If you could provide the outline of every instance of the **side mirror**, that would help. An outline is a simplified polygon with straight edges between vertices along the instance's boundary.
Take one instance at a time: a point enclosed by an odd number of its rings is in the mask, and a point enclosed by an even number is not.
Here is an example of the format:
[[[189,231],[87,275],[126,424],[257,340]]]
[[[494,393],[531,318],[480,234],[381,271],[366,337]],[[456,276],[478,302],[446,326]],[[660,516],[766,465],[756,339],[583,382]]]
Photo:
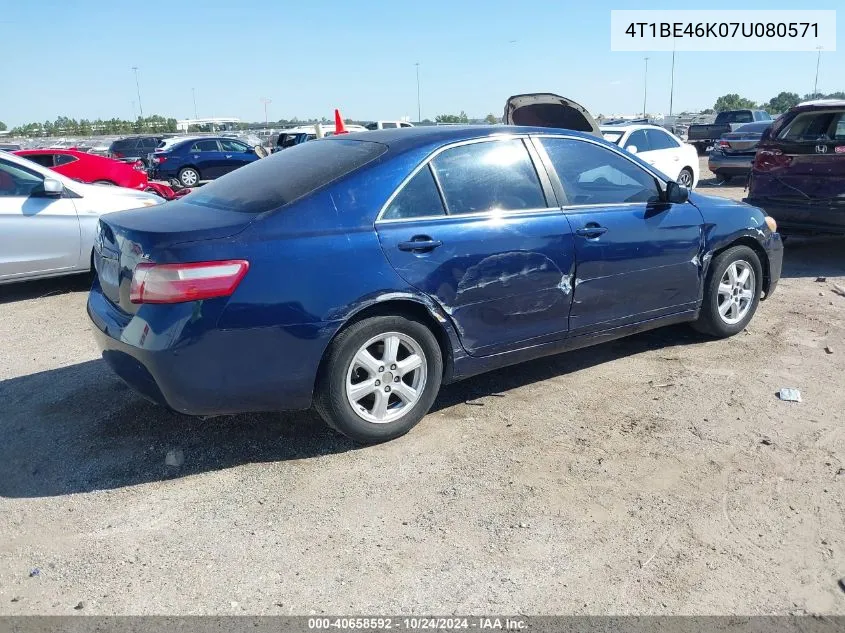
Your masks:
[[[666,193],[666,201],[673,204],[682,204],[687,202],[689,198],[689,190],[685,187],[673,181],[667,182]]]
[[[637,146],[635,145],[630,145],[625,148],[628,152],[632,154],[636,154],[638,150]]]
[[[55,179],[50,178],[46,178],[43,182],[43,190],[45,195],[50,196],[59,196],[63,193],[64,189],[63,184],[59,181]]]

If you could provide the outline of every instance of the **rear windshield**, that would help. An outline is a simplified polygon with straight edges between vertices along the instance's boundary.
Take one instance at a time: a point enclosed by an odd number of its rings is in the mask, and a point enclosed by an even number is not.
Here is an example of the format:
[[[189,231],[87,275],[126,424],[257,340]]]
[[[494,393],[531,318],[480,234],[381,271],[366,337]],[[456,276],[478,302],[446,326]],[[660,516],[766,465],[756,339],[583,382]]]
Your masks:
[[[726,112],[722,112],[718,114],[715,120],[715,124],[738,123],[748,123],[753,121],[753,114],[749,111],[730,111]]]
[[[334,180],[359,168],[383,154],[388,149],[385,145],[373,142],[331,138],[300,144],[238,169],[204,186],[183,199],[190,203],[244,213],[257,214],[284,206],[329,183]]]
[[[624,131],[602,131],[603,138],[608,141],[613,143],[618,144],[624,134]]]
[[[747,133],[761,133],[773,124],[771,121],[764,121],[762,122],[758,122],[742,125],[734,130],[734,132]]]
[[[797,115],[789,125],[779,133],[778,138],[782,140],[797,142],[837,141],[845,139],[845,110],[833,110],[835,111],[807,112]]]

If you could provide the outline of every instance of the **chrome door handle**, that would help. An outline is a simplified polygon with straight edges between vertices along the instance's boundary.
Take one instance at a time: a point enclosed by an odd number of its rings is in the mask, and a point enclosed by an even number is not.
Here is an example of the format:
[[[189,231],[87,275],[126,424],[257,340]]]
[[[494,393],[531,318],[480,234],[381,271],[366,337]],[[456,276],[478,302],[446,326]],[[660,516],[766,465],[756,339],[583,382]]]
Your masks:
[[[232,155],[225,155],[225,159],[226,158],[228,159],[232,157]]]
[[[576,230],[576,234],[590,239],[596,238],[604,234],[608,231],[607,227],[604,227],[591,223],[582,228]]]
[[[398,246],[399,250],[419,253],[431,251],[442,245],[442,242],[438,240],[434,240],[427,236],[416,236],[408,241],[399,242]]]

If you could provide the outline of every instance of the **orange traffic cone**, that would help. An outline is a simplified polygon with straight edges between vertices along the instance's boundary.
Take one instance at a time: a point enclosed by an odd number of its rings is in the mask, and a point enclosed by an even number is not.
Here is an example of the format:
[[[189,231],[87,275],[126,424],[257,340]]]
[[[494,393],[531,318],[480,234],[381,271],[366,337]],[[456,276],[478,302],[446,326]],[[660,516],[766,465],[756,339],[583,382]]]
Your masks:
[[[344,122],[338,109],[335,109],[335,135],[344,134],[348,133],[345,127]]]

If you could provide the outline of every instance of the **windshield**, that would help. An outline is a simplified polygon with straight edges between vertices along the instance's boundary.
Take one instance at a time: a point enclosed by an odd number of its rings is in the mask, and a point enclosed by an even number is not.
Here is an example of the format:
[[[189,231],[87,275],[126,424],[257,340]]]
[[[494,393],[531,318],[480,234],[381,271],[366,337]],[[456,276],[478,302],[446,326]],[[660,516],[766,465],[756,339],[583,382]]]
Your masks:
[[[300,144],[245,166],[199,189],[184,199],[189,203],[245,213],[257,214],[284,206],[339,178],[361,167],[384,153],[388,147],[378,143],[334,138]]]
[[[618,144],[624,135],[624,131],[604,131],[603,129],[602,134],[604,139],[608,141],[613,143]]]

